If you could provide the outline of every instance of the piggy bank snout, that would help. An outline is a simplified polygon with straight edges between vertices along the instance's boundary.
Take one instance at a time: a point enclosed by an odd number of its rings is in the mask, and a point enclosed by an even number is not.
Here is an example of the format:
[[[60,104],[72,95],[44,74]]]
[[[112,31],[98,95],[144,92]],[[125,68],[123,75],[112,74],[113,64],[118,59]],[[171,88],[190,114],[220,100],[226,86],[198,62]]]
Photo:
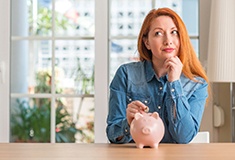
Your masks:
[[[143,134],[147,135],[151,133],[151,128],[147,127],[143,127],[142,132]]]

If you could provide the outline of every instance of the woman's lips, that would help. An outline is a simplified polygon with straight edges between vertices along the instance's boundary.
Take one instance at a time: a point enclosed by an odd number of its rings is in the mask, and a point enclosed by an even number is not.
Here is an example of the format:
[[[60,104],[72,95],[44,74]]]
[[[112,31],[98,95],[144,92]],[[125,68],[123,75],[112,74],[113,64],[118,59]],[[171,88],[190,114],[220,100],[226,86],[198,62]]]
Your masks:
[[[173,49],[175,48],[167,48],[163,49],[164,52],[168,52],[169,53],[175,50]]]

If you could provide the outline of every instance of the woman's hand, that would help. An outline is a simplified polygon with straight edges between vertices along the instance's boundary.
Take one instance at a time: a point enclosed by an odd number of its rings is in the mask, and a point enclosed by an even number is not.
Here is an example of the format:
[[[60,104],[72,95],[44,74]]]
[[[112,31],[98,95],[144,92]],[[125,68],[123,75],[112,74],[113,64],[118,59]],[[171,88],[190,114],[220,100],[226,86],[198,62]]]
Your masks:
[[[169,82],[172,82],[181,78],[180,77],[182,71],[183,65],[179,58],[177,57],[179,56],[173,56],[175,57],[171,57],[167,59],[166,60],[164,64],[164,67],[167,69],[168,79]]]
[[[137,101],[133,101],[127,105],[126,114],[127,121],[129,125],[130,125],[132,121],[134,118],[135,114],[139,112],[140,113],[146,110],[147,108],[148,110],[148,107],[140,101],[136,100]]]

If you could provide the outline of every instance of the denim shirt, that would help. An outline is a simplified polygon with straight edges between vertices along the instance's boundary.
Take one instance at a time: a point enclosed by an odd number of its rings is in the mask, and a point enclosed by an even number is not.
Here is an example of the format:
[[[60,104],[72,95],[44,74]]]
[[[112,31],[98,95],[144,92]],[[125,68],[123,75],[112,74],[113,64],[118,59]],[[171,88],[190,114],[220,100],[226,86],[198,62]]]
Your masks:
[[[157,78],[152,65],[151,61],[144,61],[142,62],[133,62],[121,65],[117,71],[110,85],[109,106],[106,131],[108,139],[112,143],[128,143],[133,141],[130,132],[130,127],[126,118],[126,108],[128,104],[135,100],[139,100],[140,101],[149,107],[149,112],[158,112],[163,121],[165,128],[165,134],[160,143],[189,143],[197,133],[199,130],[204,108],[208,94],[207,90],[208,84],[202,77],[195,77],[195,81],[189,79],[182,74],[181,75],[180,79],[172,82],[167,82],[167,75],[160,78]],[[120,140],[116,139],[121,136],[124,137]]]

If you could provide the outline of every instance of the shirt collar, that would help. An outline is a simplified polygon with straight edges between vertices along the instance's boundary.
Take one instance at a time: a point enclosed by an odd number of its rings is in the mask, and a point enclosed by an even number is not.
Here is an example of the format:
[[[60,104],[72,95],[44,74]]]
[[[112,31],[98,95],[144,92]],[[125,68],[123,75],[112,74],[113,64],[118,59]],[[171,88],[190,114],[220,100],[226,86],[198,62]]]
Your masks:
[[[155,74],[152,63],[151,61],[145,61],[145,73],[147,82],[151,81],[153,78],[154,76],[155,78]]]
[[[152,62],[151,61],[147,61],[146,59],[145,64],[145,73],[147,82],[151,81],[155,76],[156,78],[157,80],[157,77],[153,68]],[[163,81],[167,81],[168,77],[168,75],[166,75],[160,78],[160,82],[162,78]]]

